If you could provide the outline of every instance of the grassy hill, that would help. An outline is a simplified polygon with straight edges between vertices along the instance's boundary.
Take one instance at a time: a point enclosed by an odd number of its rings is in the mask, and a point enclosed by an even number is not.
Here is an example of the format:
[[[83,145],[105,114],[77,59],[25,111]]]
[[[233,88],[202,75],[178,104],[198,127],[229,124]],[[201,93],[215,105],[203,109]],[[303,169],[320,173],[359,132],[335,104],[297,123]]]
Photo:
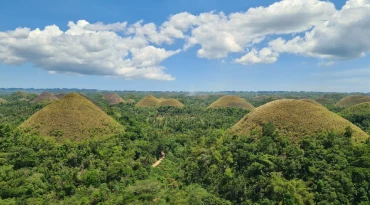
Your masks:
[[[1,98],[0,99],[0,104],[4,104],[8,102],[7,101]]]
[[[59,99],[51,93],[49,92],[45,92],[43,93],[35,98],[35,99],[31,101],[31,103],[35,103],[48,102],[58,101]]]
[[[185,106],[184,105],[176,99],[171,98],[169,99],[161,99],[159,103],[159,106],[168,106],[177,107],[181,108]]]
[[[358,104],[366,102],[370,102],[370,96],[358,95],[353,95],[351,96],[345,97],[335,104],[335,106],[339,107],[343,107],[346,108],[351,107]]]
[[[121,98],[118,94],[114,93],[109,94],[104,95],[103,99],[104,98],[110,105],[115,105],[121,103],[125,103],[125,100]]]
[[[151,95],[149,95],[144,98],[134,106],[139,107],[151,107],[168,106],[179,107],[183,107],[184,105],[176,99],[170,98],[171,99],[167,99],[161,98],[159,99]]]
[[[334,103],[332,99],[323,97],[319,97],[321,98],[316,98],[315,101],[322,105],[329,105]]]
[[[218,108],[228,107],[241,108],[248,110],[253,110],[255,107],[249,103],[244,99],[237,96],[224,96],[214,102],[210,105],[209,105],[207,109]]]
[[[61,100],[51,104],[36,113],[23,123],[20,127],[24,128],[30,132],[38,132],[43,136],[50,136],[55,137],[58,141],[62,141],[65,139],[80,140],[88,138],[92,136],[99,136],[112,134],[123,130],[122,126],[110,117],[90,101],[81,95],[74,93],[70,93]]]
[[[257,108],[248,114],[235,125],[233,126],[232,131],[237,134],[249,134],[254,130],[262,131],[262,127],[270,122],[274,124],[278,132],[289,137],[294,141],[298,141],[306,136],[324,132],[344,133],[346,127],[349,126],[354,130],[353,137],[353,141],[361,142],[367,139],[368,135],[362,130],[345,119],[321,106],[319,106],[297,100],[278,100],[266,104]]]

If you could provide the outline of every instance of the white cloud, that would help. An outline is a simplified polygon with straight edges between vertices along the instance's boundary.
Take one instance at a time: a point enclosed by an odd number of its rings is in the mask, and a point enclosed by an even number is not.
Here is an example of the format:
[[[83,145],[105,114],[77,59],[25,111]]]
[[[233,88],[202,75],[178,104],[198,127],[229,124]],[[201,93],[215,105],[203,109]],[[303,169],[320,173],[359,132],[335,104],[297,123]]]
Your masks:
[[[150,44],[151,39],[139,34],[122,36],[118,35],[115,31],[126,31],[126,23],[104,24],[100,23],[92,24],[80,19],[77,23],[71,22],[68,23],[69,29],[65,32],[60,30],[58,26],[54,25],[45,27],[43,30],[38,29],[32,30],[25,28],[20,28],[13,31],[0,32],[0,62],[7,64],[20,64],[29,62],[52,73],[71,73],[89,75],[118,76],[129,79],[136,78],[140,78],[162,80],[172,80],[175,78],[165,73],[163,67],[159,64],[167,58],[180,52],[180,50],[172,51],[168,51],[163,48],[157,48]]]
[[[238,59],[235,59],[234,63],[238,63],[246,65],[254,64],[259,63],[263,63],[267,64],[268,63],[273,63],[277,61],[278,55],[277,53],[272,52],[272,50],[268,48],[264,48],[259,51],[258,51],[255,49],[254,49],[245,55]]]
[[[53,73],[71,73],[87,75],[117,76],[129,79],[138,78],[165,80],[174,80],[172,76],[165,73],[165,68],[160,64],[166,59],[180,52],[181,47],[185,50],[195,46],[198,58],[217,59],[226,59],[232,52],[241,55],[232,62],[247,65],[259,63],[275,63],[282,52],[318,58],[322,59],[322,65],[349,59],[358,58],[366,55],[370,50],[370,0],[348,0],[341,10],[336,10],[334,4],[330,2],[317,0],[282,0],[265,7],[250,8],[246,11],[227,14],[212,12],[202,13],[195,15],[185,12],[173,15],[160,25],[139,21],[133,24],[122,22],[107,24],[100,22],[92,24],[84,20],[68,23],[68,29],[64,32],[56,25],[47,26],[43,29],[18,28],[10,31],[0,32],[0,63],[19,65],[25,63],[30,63]],[[266,41],[275,37],[266,46]],[[175,43],[176,39],[181,41],[180,45]]]
[[[303,37],[298,36],[290,40],[286,40],[279,38],[270,42],[269,44],[272,49],[277,52],[283,52],[297,54],[307,56],[316,57],[324,59],[337,59],[344,60],[357,58],[365,56],[370,50],[370,23],[370,2],[366,0],[349,0],[342,9],[337,11],[326,21],[318,24],[310,31],[306,32]]]

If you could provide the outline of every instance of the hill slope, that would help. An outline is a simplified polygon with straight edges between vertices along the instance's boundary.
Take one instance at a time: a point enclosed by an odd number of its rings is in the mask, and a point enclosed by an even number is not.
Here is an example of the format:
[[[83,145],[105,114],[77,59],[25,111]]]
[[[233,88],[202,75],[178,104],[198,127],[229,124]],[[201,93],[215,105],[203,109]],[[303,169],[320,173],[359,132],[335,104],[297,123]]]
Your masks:
[[[151,95],[147,96],[140,101],[134,106],[138,107],[153,107],[158,106],[160,101],[155,97]]]
[[[248,110],[253,110],[255,107],[249,103],[244,99],[237,96],[224,96],[214,102],[210,105],[209,105],[207,109],[214,108],[230,107],[241,108]]]
[[[353,96],[348,96],[340,100],[340,101],[335,104],[335,106],[339,107],[343,107],[346,108],[351,107],[358,104],[366,102],[370,102],[370,96],[356,95],[351,95]]]
[[[66,93],[59,93],[55,95],[58,99],[61,99],[67,95]]]
[[[316,99],[315,100],[315,101],[322,105],[324,105],[333,104],[333,100],[329,98],[321,97]]]
[[[35,98],[35,99],[30,102],[32,103],[48,102],[58,101],[59,99],[51,93],[49,92],[45,92],[43,93]]]
[[[300,101],[301,101],[313,104],[314,105],[323,106],[321,104],[313,100],[309,99],[300,99]]]
[[[92,136],[99,136],[112,134],[123,130],[122,126],[115,121],[91,102],[81,95],[74,93],[69,94],[59,101],[51,104],[36,113],[23,123],[20,127],[23,128],[27,128],[32,132],[38,132],[43,136],[53,136],[59,141],[66,139],[80,140],[88,138]]]
[[[177,107],[181,108],[185,106],[184,105],[176,99],[171,98],[169,99],[161,99],[159,103],[159,106],[168,106]]]
[[[297,100],[278,100],[266,104],[257,108],[248,114],[235,125],[233,126],[232,131],[237,134],[249,134],[254,130],[262,131],[262,127],[269,122],[273,123],[279,133],[289,136],[294,141],[299,141],[305,136],[322,132],[326,132],[343,133],[346,127],[349,126],[354,130],[353,137],[354,141],[360,142],[368,138],[367,134],[359,128],[343,118],[336,114],[331,112],[322,106],[318,106]]]
[[[118,94],[114,93],[112,94],[107,94],[103,96],[105,97],[103,97],[110,105],[114,105],[118,104],[122,102],[123,103],[125,103],[125,99],[124,101]]]
[[[8,102],[4,99],[2,98],[1,98],[0,99],[0,104],[4,104]]]

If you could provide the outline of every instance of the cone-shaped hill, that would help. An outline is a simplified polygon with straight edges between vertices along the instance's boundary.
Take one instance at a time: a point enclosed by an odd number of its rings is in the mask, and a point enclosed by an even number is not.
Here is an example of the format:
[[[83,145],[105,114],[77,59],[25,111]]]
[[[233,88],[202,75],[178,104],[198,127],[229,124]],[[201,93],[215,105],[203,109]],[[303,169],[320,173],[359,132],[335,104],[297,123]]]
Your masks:
[[[169,99],[161,99],[159,105],[160,106],[168,106],[177,107],[181,108],[185,106],[184,105],[176,99],[171,98]]]
[[[224,96],[214,102],[210,105],[209,105],[207,109],[214,108],[232,107],[237,108],[242,108],[248,110],[253,110],[255,107],[249,103],[244,99],[237,96]]]
[[[112,94],[108,94],[104,95],[103,99],[104,98],[110,105],[115,105],[121,103],[125,103],[125,99],[124,101],[118,94],[114,93]]]
[[[304,102],[297,100],[278,100],[266,104],[257,108],[248,114],[232,127],[232,132],[236,134],[249,134],[254,130],[261,132],[264,125],[271,122],[275,125],[276,129],[279,133],[290,137],[293,141],[297,142],[306,136],[323,132],[325,133],[329,132],[340,133],[344,133],[347,126],[350,126],[353,130],[353,140],[357,142],[362,142],[369,137],[365,132],[345,119],[336,114],[331,112],[322,106],[318,106],[313,104]]]
[[[370,102],[370,96],[356,95],[351,95],[353,96],[348,96],[340,100],[340,101],[335,104],[335,106],[339,107],[343,107],[346,108],[351,107],[358,104],[366,102]]]
[[[49,92],[45,92],[43,93],[35,98],[35,99],[31,101],[31,103],[35,103],[48,102],[58,101],[59,99],[51,93]]]
[[[26,102],[28,102],[30,100],[26,98],[21,98],[17,101]]]
[[[151,95],[150,95],[148,96],[147,96],[140,101],[136,104],[136,107],[154,107],[159,105],[159,99],[158,99],[155,97]]]
[[[324,105],[333,104],[333,100],[329,98],[321,97],[316,99],[315,100],[315,101],[322,105]]]
[[[4,99],[2,98],[1,98],[0,99],[0,104],[4,104],[8,102]]]
[[[123,127],[105,113],[86,98],[76,93],[70,93],[59,101],[48,105],[36,113],[23,123],[20,127],[30,132],[38,132],[43,136],[48,136],[55,137],[57,141],[62,141],[65,139],[70,139],[78,141],[84,139],[86,139],[92,136],[99,136],[112,134],[123,131]]]
[[[179,107],[183,107],[184,105],[176,99],[171,98],[167,99],[162,98],[158,99],[155,97],[151,95],[144,97],[140,102],[139,101],[136,105],[136,107],[151,107],[168,106]]]
[[[55,95],[58,99],[61,99],[67,95],[66,93],[59,93]]]
[[[321,104],[311,99],[300,99],[300,101],[301,101],[313,104],[313,105],[317,105],[322,106]]]

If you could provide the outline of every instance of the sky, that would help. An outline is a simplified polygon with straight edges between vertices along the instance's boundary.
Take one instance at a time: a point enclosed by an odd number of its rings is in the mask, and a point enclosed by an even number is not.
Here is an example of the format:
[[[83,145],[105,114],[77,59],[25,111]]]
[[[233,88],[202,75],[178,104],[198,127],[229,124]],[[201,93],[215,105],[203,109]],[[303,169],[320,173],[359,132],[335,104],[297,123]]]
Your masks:
[[[1,0],[0,5],[0,88],[82,88],[108,90],[169,91],[313,91],[336,92],[370,92],[370,0],[329,1],[309,0],[254,1],[236,0],[153,0],[120,1],[116,0],[68,0],[60,1],[38,0],[27,1],[15,0]]]

